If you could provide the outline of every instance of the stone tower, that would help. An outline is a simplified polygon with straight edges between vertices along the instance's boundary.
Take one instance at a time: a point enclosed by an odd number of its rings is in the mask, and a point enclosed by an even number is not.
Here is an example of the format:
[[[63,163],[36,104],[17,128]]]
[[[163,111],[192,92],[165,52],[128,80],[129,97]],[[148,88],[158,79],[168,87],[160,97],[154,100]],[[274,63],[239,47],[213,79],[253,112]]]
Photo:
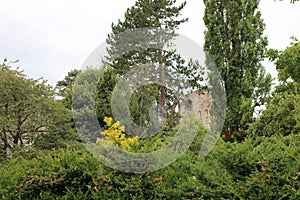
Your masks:
[[[198,91],[185,95],[185,97],[181,106],[180,111],[181,117],[187,117],[193,114],[201,119],[205,128],[209,128],[210,127],[211,119],[211,114],[210,114],[212,102],[212,98],[210,93],[207,89],[203,91]]]

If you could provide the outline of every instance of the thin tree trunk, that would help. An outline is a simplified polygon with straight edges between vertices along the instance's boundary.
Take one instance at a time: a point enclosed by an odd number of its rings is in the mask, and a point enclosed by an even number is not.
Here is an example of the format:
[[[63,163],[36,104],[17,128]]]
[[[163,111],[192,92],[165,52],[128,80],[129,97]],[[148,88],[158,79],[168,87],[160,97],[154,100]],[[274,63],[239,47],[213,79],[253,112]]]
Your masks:
[[[164,118],[168,118],[168,112],[166,106],[166,85],[166,81],[164,68],[163,61],[163,46],[161,40],[161,35],[159,34],[157,38],[157,43],[159,48],[158,50],[158,54],[159,72],[159,84],[160,82],[159,91],[158,103],[160,106],[160,112]],[[159,22],[159,19],[156,20]]]

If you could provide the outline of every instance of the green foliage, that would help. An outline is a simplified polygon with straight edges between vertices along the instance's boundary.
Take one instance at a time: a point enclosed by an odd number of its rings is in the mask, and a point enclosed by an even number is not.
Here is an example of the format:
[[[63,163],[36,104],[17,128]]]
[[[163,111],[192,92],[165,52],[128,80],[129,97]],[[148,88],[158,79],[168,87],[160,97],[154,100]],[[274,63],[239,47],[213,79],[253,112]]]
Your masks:
[[[0,88],[1,92],[0,101],[0,144],[4,157],[9,155],[13,152],[15,148],[34,144],[38,138],[40,138],[47,134],[47,137],[51,135],[55,135],[62,138],[68,138],[69,131],[65,130],[69,128],[66,123],[70,117],[68,111],[58,102],[54,100],[54,90],[43,80],[35,80],[27,78],[22,71],[16,70],[12,70],[9,63],[5,61],[0,66]]]
[[[111,67],[105,67],[102,75],[99,81],[97,88],[97,92],[95,102],[96,100],[96,111],[98,119],[99,122],[102,127],[105,125],[104,121],[103,121],[105,117],[110,117],[112,116],[111,103],[112,93],[114,89],[114,88],[118,81],[118,77],[115,72]]]
[[[49,131],[47,133],[39,135],[35,138],[33,146],[37,148],[43,150],[48,149],[54,149],[65,148],[69,145],[78,145],[79,141],[78,135],[73,127],[71,111],[65,109],[63,105],[62,104],[58,112],[60,112],[64,111],[65,117],[65,118],[49,127]]]
[[[298,199],[300,195],[300,171],[299,150],[300,142],[299,135],[279,136],[248,138],[242,143],[226,143],[221,139],[210,154],[204,158],[199,158],[197,154],[189,150],[182,155],[179,159],[170,165],[157,171],[140,174],[128,174],[108,168],[99,163],[87,151],[73,149],[32,152],[32,157],[26,159],[19,156],[2,166],[0,182],[0,194],[3,199],[106,199],[234,199]]]
[[[177,161],[170,166],[162,169],[162,177],[164,181],[162,187],[165,192],[164,198],[169,199],[177,198],[178,199],[189,199],[193,198],[198,199],[278,199],[282,198],[293,199],[299,198],[299,189],[300,185],[299,170],[300,163],[297,155],[299,151],[299,141],[298,137],[288,136],[290,137],[277,137],[252,139],[248,138],[242,143],[225,143],[221,139],[212,152],[205,159],[201,159],[192,155],[188,152]]]
[[[153,104],[156,100],[156,95],[158,94],[158,90],[157,85],[151,84],[148,85],[142,86],[135,91],[132,96],[131,96],[129,105],[132,118],[135,123],[141,126],[148,125],[151,120],[149,111],[152,109]]]
[[[256,87],[255,87],[253,95],[253,99],[251,103],[256,110],[258,110],[259,113],[256,114],[260,114],[261,110],[259,110],[259,106],[260,107],[268,105],[269,102],[270,104],[271,98],[270,92],[273,84],[273,80],[272,76],[268,73],[265,72],[267,71],[263,68],[261,68],[258,74],[258,76],[255,82]]]
[[[267,55],[271,61],[274,61],[276,66],[276,70],[278,71],[278,78],[282,83],[286,83],[290,81],[294,81],[295,82],[300,83],[300,72],[299,74],[300,68],[300,43],[296,38],[292,37],[293,42],[292,40],[291,46],[286,48],[284,51],[280,51],[272,49],[268,50]]]
[[[129,46],[131,41],[127,44],[118,41],[118,34],[129,30],[133,30],[139,28],[158,28],[164,30],[169,30],[173,31],[178,29],[179,25],[187,21],[187,18],[179,19],[180,13],[186,4],[185,2],[179,5],[180,6],[175,6],[176,0],[137,0],[134,6],[128,8],[125,14],[125,20],[121,21],[119,20],[117,24],[112,24],[112,33],[108,37],[107,42],[110,46],[108,53],[109,53],[108,61],[113,68],[117,70],[117,74],[124,74],[130,70],[131,68],[136,66],[139,64],[153,64],[158,62],[162,62],[162,58],[158,56],[159,50],[157,49],[147,49],[144,51],[122,52],[127,49],[123,45]],[[165,53],[163,60],[167,60],[167,56],[172,56]],[[175,37],[172,34],[171,38],[165,38],[169,40]],[[117,55],[122,55],[120,58],[116,58]],[[146,47],[150,44],[144,43]],[[160,41],[151,41],[157,43]],[[124,55],[121,54],[125,53]]]
[[[127,9],[124,21],[119,20],[117,24],[112,24],[112,33],[108,35],[107,42],[109,46],[108,50],[109,56],[106,57],[108,64],[115,69],[116,73],[122,77],[129,71],[138,68],[142,65],[146,65],[150,70],[151,75],[147,77],[143,73],[139,74],[138,78],[150,79],[157,84],[143,86],[137,89],[130,100],[130,109],[134,122],[142,126],[146,126],[152,123],[149,114],[149,108],[156,106],[159,114],[168,120],[172,129],[176,124],[176,108],[178,108],[179,101],[172,91],[166,89],[172,82],[181,82],[188,81],[191,86],[199,86],[200,75],[197,75],[199,68],[195,63],[188,63],[175,51],[167,51],[166,46],[172,46],[171,42],[176,36],[175,32],[181,24],[188,20],[185,18],[181,18],[181,12],[187,3],[185,2],[176,5],[176,0],[137,0],[135,5]],[[151,31],[138,28],[153,28]],[[136,30],[135,34],[130,33],[131,30]],[[129,32],[130,36],[121,35]],[[172,76],[171,73],[177,74],[177,76]],[[190,77],[192,73],[195,77]]]
[[[269,136],[278,134],[281,135],[297,134],[300,133],[300,95],[287,94],[278,95],[274,96],[272,100],[268,105],[266,109],[262,113],[258,120],[251,124],[249,130],[247,131],[249,135]]]
[[[267,51],[267,55],[271,61],[275,61],[276,68],[278,71],[278,77],[280,84],[276,86],[272,96],[273,98],[257,121],[250,125],[248,132],[248,134],[252,135],[269,136],[277,134],[283,135],[296,134],[300,133],[300,81],[299,77],[300,65],[300,44],[295,38],[293,43],[283,51],[271,49]]]
[[[101,126],[104,126],[105,124],[103,120],[105,116],[112,116],[111,105],[111,95],[113,90],[115,86],[118,81],[118,77],[113,68],[104,66],[100,69],[88,69],[84,71],[78,70],[71,70],[65,78],[57,83],[56,87],[58,90],[58,95],[63,98],[60,101],[64,104],[66,108],[72,110],[72,103],[74,88],[79,93],[76,93],[76,102],[80,96],[84,96],[87,92],[83,93],[79,91],[84,87],[86,88],[86,84],[90,85],[90,84],[94,84],[98,83],[96,90],[95,88],[96,93],[95,98],[96,113],[98,118],[98,120]],[[72,125],[75,122],[71,121]],[[79,88],[81,89],[76,89],[75,87]],[[95,87],[94,85],[92,86],[90,87]],[[83,86],[80,86],[81,83]]]
[[[72,109],[72,90],[73,86],[75,83],[76,77],[82,72],[79,70],[74,69],[76,70],[71,70],[68,74],[63,80],[57,82],[56,87],[58,90],[58,95],[62,97],[63,98],[62,101],[66,108],[71,109]]]
[[[263,59],[267,43],[267,38],[262,35],[265,28],[260,12],[258,8],[259,1],[255,0],[232,1],[228,2],[224,1],[204,0],[205,7],[204,22],[206,26],[205,37],[205,42],[204,49],[208,52],[215,64],[218,68],[224,81],[227,99],[228,109],[224,129],[224,131],[233,134],[240,142],[245,136],[244,131],[247,129],[248,125],[253,119],[253,113],[256,106],[263,105],[269,92],[271,81],[271,75],[266,75],[260,63]]]
[[[79,130],[81,140],[85,142],[90,142],[94,143],[99,133],[99,125],[95,110],[96,106],[96,99],[98,83],[100,79],[104,72],[104,68],[98,69],[88,68],[78,75],[74,84],[73,89],[72,103],[73,109],[73,115],[75,118],[76,129]]]
[[[95,170],[99,168],[99,165],[96,160],[91,157],[87,152],[74,150],[62,150],[58,151],[53,151],[43,155],[38,156],[29,160],[19,157],[12,160],[8,163],[2,166],[2,170],[0,182],[0,193],[3,199],[44,199],[44,196],[54,199],[56,197],[62,196],[67,193],[73,192],[80,193],[80,191],[85,192],[89,191],[89,186],[93,186],[92,177]]]
[[[116,144],[128,150],[147,152],[156,151],[166,146],[175,136],[170,132],[163,130],[151,138],[125,137],[125,129],[105,116],[111,116],[110,101],[113,89],[123,72],[130,69],[129,62],[143,63],[147,61],[149,55],[156,55],[157,51],[151,49],[130,61],[126,60],[126,54],[114,68],[106,67],[99,69],[88,69],[83,72],[71,71],[65,79],[57,84],[62,101],[55,100],[55,91],[42,80],[33,80],[26,77],[23,72],[9,68],[12,64],[5,60],[0,66],[0,188],[0,199],[7,199],[223,199],[300,199],[300,94],[299,64],[300,46],[297,40],[283,51],[269,50],[267,54],[271,60],[275,62],[279,75],[280,85],[276,87],[271,100],[268,94],[270,88],[271,78],[258,63],[261,59],[265,48],[266,40],[261,36],[264,26],[257,10],[257,0],[237,2],[204,1],[207,6],[205,17],[205,22],[208,26],[205,46],[210,52],[214,60],[220,67],[230,99],[228,118],[227,131],[239,131],[237,138],[244,141],[230,143],[220,140],[205,158],[200,158],[198,154],[207,130],[201,125],[191,146],[173,163],[159,170],[140,174],[132,174],[114,170],[98,162],[93,156],[77,143],[70,109],[74,106],[81,113],[77,114],[77,119],[83,121],[97,114],[100,123],[105,122],[107,130],[102,133]],[[124,21],[113,26],[113,35],[128,29],[149,26],[165,26],[169,28],[175,28],[186,19],[176,20],[185,3],[177,7],[172,6],[176,0],[152,1],[138,0],[135,6],[127,10]],[[130,108],[135,117],[135,121],[141,124],[149,119],[140,114],[149,109],[154,98],[149,98],[162,92],[161,88],[141,87],[131,98]],[[95,124],[79,127],[90,131],[82,140],[96,142],[100,133]],[[176,152],[188,140],[191,123],[179,127],[174,126],[174,131],[180,128],[185,134],[174,146]],[[255,106],[266,105],[266,109],[256,121],[250,124]],[[155,17],[165,20],[161,24],[156,21]],[[179,64],[182,70],[186,72],[190,70]],[[86,105],[91,99],[95,100],[93,105]],[[156,160],[167,159],[164,154]],[[77,100],[72,102],[73,94]],[[153,62],[161,64],[158,59]],[[144,107],[138,106],[142,101]],[[245,128],[247,137],[244,138]]]
[[[299,177],[298,175],[300,162],[296,155],[299,150],[299,138],[294,136],[280,137],[273,136],[269,138],[260,137],[255,139],[248,138],[244,143],[224,144],[225,149],[219,146],[216,147],[216,151],[211,155],[213,156],[217,154],[219,159],[218,159],[232,177],[235,196],[241,199],[247,198],[250,199],[274,199],[286,198],[295,199],[299,198]]]

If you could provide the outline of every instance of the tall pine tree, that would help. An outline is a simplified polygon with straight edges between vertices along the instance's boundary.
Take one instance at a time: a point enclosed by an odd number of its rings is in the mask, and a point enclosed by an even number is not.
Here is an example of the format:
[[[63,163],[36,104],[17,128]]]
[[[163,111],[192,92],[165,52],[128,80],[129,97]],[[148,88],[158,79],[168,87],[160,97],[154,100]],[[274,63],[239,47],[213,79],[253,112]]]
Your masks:
[[[183,74],[188,74],[193,67],[186,64],[184,59],[174,51],[167,51],[162,47],[166,44],[170,43],[176,36],[175,31],[178,29],[179,25],[187,21],[187,18],[180,18],[180,13],[186,4],[186,1],[176,6],[176,0],[138,0],[133,7],[127,9],[124,22],[119,20],[117,24],[112,24],[112,32],[108,37],[107,42],[109,46],[108,51],[109,55],[107,59],[108,64],[114,68],[118,75],[122,76],[135,67],[144,64],[149,64],[153,69],[155,80],[161,84],[142,87],[133,95],[133,100],[135,99],[138,104],[131,104],[131,114],[136,122],[141,125],[149,123],[149,119],[146,115],[152,103],[151,102],[149,96],[156,92],[156,103],[160,109],[159,112],[165,118],[169,119],[174,117],[175,113],[175,107],[178,107],[178,101],[163,85],[167,85],[168,78],[166,72],[171,70]],[[153,28],[157,31],[153,38],[149,37],[153,41],[145,41],[151,44],[152,43],[157,44],[155,48],[152,47],[136,51],[131,51],[121,54],[125,47],[134,46],[136,41],[128,40],[125,44],[119,41],[119,37],[121,33],[132,30],[140,29],[141,28]],[[137,39],[144,34],[149,34],[141,31],[141,35]],[[148,102],[144,100],[148,98]],[[162,34],[158,35],[160,31]]]
[[[270,75],[266,75],[264,70],[260,63],[263,59],[267,44],[267,40],[263,34],[265,25],[261,17],[261,12],[258,10],[259,0],[233,0],[229,1],[209,0],[204,0],[205,8],[204,22],[206,26],[205,37],[205,42],[204,49],[209,53],[220,72],[225,84],[227,99],[228,109],[224,128],[224,132],[230,135],[234,135],[234,138],[241,141],[245,135],[244,132],[253,118],[253,114],[255,106],[259,106],[265,102],[264,95],[270,89],[271,79]],[[257,95],[258,90],[261,94]]]

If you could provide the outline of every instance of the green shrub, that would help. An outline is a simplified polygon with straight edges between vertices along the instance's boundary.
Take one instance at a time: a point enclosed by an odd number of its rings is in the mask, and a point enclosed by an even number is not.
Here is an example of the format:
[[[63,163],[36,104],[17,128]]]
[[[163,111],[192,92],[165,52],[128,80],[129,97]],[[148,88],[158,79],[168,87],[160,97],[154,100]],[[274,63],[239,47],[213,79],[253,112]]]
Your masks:
[[[267,107],[267,109],[262,112],[262,114],[257,121],[251,124],[248,131],[247,130],[248,135],[253,136],[261,136],[282,135],[296,134],[300,133],[300,95],[294,94],[289,94],[285,93],[285,94],[275,96],[271,103]]]
[[[74,150],[59,150],[51,153],[27,160],[22,157],[18,157],[13,159],[4,165],[3,164],[1,172],[0,191],[3,199],[29,199],[42,198],[44,194],[48,196],[51,194],[59,196],[66,194],[67,190],[74,189],[78,191],[88,191],[88,185],[92,184],[93,173],[99,168],[98,162],[90,156],[87,152]]]
[[[40,152],[31,157],[25,158],[21,156],[12,159],[2,166],[0,182],[0,196],[4,199],[300,199],[300,163],[299,159],[300,145],[299,135],[291,135],[287,136],[279,136],[248,138],[243,143],[227,143],[220,139],[212,151],[204,158],[198,157],[195,145],[171,165],[157,171],[140,174],[130,174],[111,169],[101,164],[87,152],[81,149],[64,149]]]

